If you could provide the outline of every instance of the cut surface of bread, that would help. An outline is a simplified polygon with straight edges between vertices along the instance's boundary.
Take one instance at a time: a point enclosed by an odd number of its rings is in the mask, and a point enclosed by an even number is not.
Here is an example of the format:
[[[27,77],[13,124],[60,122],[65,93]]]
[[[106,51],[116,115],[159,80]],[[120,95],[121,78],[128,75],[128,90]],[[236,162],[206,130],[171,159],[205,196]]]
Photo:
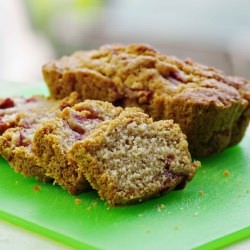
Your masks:
[[[51,98],[40,96],[35,96],[27,99],[23,98],[14,98],[9,100],[14,100],[15,106],[2,109],[2,118],[1,122],[3,134],[0,137],[0,154],[7,160],[8,160],[11,166],[16,172],[20,172],[25,176],[34,176],[39,180],[45,182],[52,179],[45,175],[44,166],[43,164],[39,165],[37,159],[32,150],[33,138],[36,131],[42,123],[54,117],[63,109],[68,106],[75,105],[78,101],[77,93],[72,93],[69,97],[59,101]],[[17,100],[22,100],[18,102]]]
[[[104,122],[91,134],[84,140],[75,143],[69,153],[72,162],[76,162],[80,169],[84,174],[94,189],[97,189],[101,198],[105,200],[111,205],[118,205],[129,204],[143,201],[161,194],[176,188],[183,188],[187,182],[191,180],[200,164],[199,162],[192,163],[185,135],[181,131],[179,126],[171,121],[162,121],[154,122],[146,114],[139,112],[132,112],[129,110],[124,110],[118,117],[111,121]]]
[[[70,162],[68,158],[68,151],[76,142],[85,138],[101,123],[105,121],[110,120],[118,116],[122,109],[115,107],[110,103],[98,101],[87,100],[72,107],[73,108],[68,107],[58,114],[57,117],[46,122],[36,131],[34,138],[33,151],[37,156],[41,165],[45,165],[46,176],[53,178],[55,183],[68,190],[71,194],[76,195],[88,189],[89,186],[83,173],[75,162]]]

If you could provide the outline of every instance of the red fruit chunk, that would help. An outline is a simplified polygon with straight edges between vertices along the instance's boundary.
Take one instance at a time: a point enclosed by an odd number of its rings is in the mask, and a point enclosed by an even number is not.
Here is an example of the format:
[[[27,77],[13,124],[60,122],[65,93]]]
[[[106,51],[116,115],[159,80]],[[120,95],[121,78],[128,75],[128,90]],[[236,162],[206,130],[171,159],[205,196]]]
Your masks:
[[[15,104],[13,100],[9,98],[7,98],[3,100],[0,102],[0,109],[2,109],[11,108],[15,106]]]

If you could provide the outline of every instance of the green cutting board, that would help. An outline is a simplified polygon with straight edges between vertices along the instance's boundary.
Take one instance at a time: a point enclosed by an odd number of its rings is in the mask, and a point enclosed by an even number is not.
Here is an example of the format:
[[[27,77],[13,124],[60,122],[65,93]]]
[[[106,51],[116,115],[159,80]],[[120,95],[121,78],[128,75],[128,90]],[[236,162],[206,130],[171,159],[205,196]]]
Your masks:
[[[129,250],[188,249],[194,248],[203,249],[214,249],[234,242],[250,236],[250,133],[244,139],[239,145],[229,149],[218,155],[208,158],[201,159],[202,165],[194,179],[184,190],[171,192],[170,194],[149,201],[141,204],[130,206],[109,208],[104,202],[99,200],[97,193],[93,191],[76,197],[82,201],[76,205],[75,198],[59,187],[48,184],[42,184],[31,178],[24,178],[12,170],[6,161],[0,158],[0,218],[45,236],[52,238],[76,249],[86,249]],[[46,87],[40,83],[34,88],[25,89],[25,85],[21,85],[21,89],[16,88],[14,83],[0,83],[0,96],[13,95],[29,95],[33,93],[47,93]],[[33,190],[36,185],[41,186],[39,191]],[[228,171],[229,175],[225,177],[224,170]]]

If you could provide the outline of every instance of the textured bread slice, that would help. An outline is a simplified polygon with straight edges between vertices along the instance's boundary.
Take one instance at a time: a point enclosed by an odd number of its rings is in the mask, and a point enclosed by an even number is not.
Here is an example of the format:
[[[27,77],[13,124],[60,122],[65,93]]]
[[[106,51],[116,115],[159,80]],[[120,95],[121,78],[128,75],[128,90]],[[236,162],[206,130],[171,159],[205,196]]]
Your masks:
[[[62,187],[68,190],[71,194],[76,195],[84,191],[88,188],[88,183],[83,173],[75,162],[70,162],[68,158],[68,150],[71,149],[75,142],[82,140],[90,134],[98,125],[104,121],[112,120],[119,115],[123,108],[117,108],[109,103],[98,101],[90,101],[86,100],[85,102],[77,104],[72,108],[65,108],[62,112],[58,114],[56,118],[46,122],[36,131],[34,138],[33,150],[37,156],[41,166],[45,166],[46,176],[53,178],[55,183],[57,183]]]
[[[64,57],[59,60],[52,61],[43,66],[43,72],[44,78],[47,83],[52,96],[59,99],[68,95],[73,91],[77,91],[83,99],[98,99],[112,102],[116,105],[126,106],[138,106],[156,120],[172,119],[179,124],[182,130],[187,136],[191,153],[197,156],[205,156],[217,153],[228,147],[235,145],[241,140],[249,123],[250,115],[250,82],[240,78],[227,76],[221,71],[188,60],[182,61],[173,57],[162,55],[151,47],[143,44],[132,44],[127,46],[119,45],[110,45],[104,46],[97,50],[87,51],[79,51],[68,57]]]
[[[154,122],[145,114],[141,112],[135,112],[127,109],[112,121],[107,121],[100,124],[96,130],[83,140],[75,143],[69,153],[72,162],[76,162],[78,166],[79,171],[83,173],[94,189],[97,189],[101,198],[105,200],[111,205],[117,205],[134,203],[143,201],[161,194],[176,188],[183,188],[187,182],[191,180],[196,172],[196,168],[200,166],[199,162],[192,163],[185,135],[181,131],[179,125],[175,124],[171,120]]]
[[[39,96],[35,96],[28,99],[20,98],[14,98],[8,100],[14,100],[15,106],[6,108],[2,110],[2,131],[6,130],[0,137],[0,154],[7,160],[8,160],[11,166],[16,172],[20,172],[25,176],[34,176],[39,180],[44,182],[50,180],[45,174],[43,165],[38,165],[37,159],[31,150],[33,141],[33,137],[37,128],[44,122],[55,117],[58,112],[68,106],[72,106],[78,102],[78,98],[76,93],[72,93],[69,97],[60,101],[56,101],[50,98]]]
[[[36,113],[36,110],[42,110],[46,111],[52,108],[58,101],[55,100],[51,98],[47,98],[43,96],[33,96],[29,98],[19,97],[15,97],[0,99],[0,135],[4,133],[7,129],[18,126],[19,119],[21,118],[23,114],[28,114],[32,113],[32,114]]]

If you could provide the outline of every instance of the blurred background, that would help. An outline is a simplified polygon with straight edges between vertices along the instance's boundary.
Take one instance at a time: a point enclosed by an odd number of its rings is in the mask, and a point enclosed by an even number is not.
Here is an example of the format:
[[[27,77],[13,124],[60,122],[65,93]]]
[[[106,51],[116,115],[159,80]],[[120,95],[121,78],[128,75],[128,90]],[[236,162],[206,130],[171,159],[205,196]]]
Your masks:
[[[118,42],[127,44],[133,42],[141,42],[150,44],[163,53],[177,56],[181,58],[191,58],[201,63],[220,68],[229,74],[242,76],[250,79],[250,0],[122,0],[10,0],[6,1],[0,0],[0,80],[9,81],[38,81],[42,79],[41,66],[49,60],[66,54],[70,54],[76,50],[94,49],[103,44]]]

